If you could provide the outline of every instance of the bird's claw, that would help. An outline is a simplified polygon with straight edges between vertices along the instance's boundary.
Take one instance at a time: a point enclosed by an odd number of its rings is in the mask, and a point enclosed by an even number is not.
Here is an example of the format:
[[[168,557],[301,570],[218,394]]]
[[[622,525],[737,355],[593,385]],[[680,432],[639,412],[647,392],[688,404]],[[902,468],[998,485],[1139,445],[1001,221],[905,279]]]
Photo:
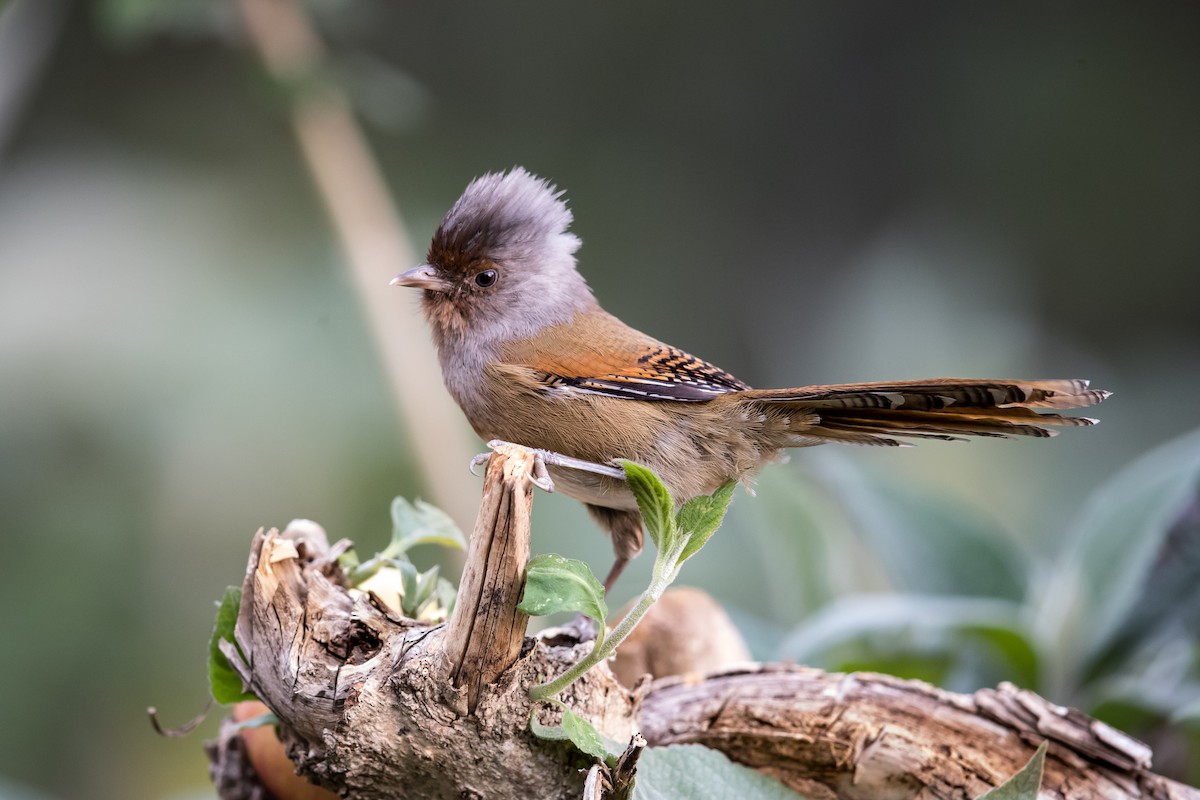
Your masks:
[[[469,467],[471,474],[477,477],[480,477],[479,473],[476,471],[477,467],[488,462],[492,454],[491,452],[487,452],[477,454],[470,460]]]
[[[533,484],[547,493],[553,493],[555,490],[555,485],[548,471],[546,460],[546,451],[538,450],[534,449],[533,473],[530,479]]]

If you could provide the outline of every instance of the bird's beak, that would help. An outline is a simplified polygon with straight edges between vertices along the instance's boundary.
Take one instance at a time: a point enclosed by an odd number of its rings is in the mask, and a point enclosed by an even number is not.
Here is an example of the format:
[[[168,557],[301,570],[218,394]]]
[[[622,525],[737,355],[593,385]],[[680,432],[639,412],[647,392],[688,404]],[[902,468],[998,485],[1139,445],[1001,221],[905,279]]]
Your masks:
[[[401,273],[390,281],[390,285],[418,288],[438,292],[446,292],[450,290],[451,284],[440,276],[436,268],[428,264],[423,264]]]

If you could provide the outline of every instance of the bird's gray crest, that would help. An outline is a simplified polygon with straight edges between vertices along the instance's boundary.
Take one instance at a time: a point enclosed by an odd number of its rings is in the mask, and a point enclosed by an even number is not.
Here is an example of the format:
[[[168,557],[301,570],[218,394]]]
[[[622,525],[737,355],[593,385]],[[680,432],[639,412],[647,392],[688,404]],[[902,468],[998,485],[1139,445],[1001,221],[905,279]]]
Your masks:
[[[573,217],[556,186],[518,166],[505,173],[488,173],[472,181],[444,218],[435,237],[435,242],[444,248],[462,253],[480,253],[498,263],[513,262],[546,266],[557,264],[574,267],[573,255],[581,241],[568,230]]]

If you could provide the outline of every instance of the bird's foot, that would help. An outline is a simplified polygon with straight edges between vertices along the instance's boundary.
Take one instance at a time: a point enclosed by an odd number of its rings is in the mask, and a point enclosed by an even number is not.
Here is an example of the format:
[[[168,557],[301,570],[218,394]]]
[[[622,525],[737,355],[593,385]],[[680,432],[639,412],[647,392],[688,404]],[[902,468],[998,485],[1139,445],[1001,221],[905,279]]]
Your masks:
[[[525,447],[534,454],[534,467],[531,481],[537,486],[548,492],[554,492],[554,483],[548,472],[548,466],[570,469],[592,473],[623,480],[625,479],[624,471],[618,466],[611,464],[603,464],[580,459],[544,449]],[[476,468],[490,459],[492,452],[477,454],[470,462],[471,474],[477,474]],[[502,446],[514,446],[511,442],[495,439],[488,442],[487,446],[493,451]]]

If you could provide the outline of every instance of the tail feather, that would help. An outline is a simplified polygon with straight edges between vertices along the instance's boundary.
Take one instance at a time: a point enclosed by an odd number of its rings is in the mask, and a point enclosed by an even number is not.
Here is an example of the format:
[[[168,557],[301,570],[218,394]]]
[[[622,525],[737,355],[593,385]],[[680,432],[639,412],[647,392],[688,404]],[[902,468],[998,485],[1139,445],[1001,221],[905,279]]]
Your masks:
[[[793,428],[779,431],[772,437],[782,446],[800,446],[828,440],[895,446],[907,438],[957,440],[964,436],[1006,438],[1021,436],[1044,438],[1058,434],[1045,426],[1085,426],[1097,423],[1095,419],[1040,411],[1035,409],[1067,409],[1095,405],[1109,396],[1109,392],[1091,389],[1085,380],[1039,380],[1033,381],[936,379],[872,384],[847,384],[771,390],[749,390],[737,393],[741,399],[771,412],[769,418],[785,417],[793,412],[806,413],[808,423],[802,432]]]

